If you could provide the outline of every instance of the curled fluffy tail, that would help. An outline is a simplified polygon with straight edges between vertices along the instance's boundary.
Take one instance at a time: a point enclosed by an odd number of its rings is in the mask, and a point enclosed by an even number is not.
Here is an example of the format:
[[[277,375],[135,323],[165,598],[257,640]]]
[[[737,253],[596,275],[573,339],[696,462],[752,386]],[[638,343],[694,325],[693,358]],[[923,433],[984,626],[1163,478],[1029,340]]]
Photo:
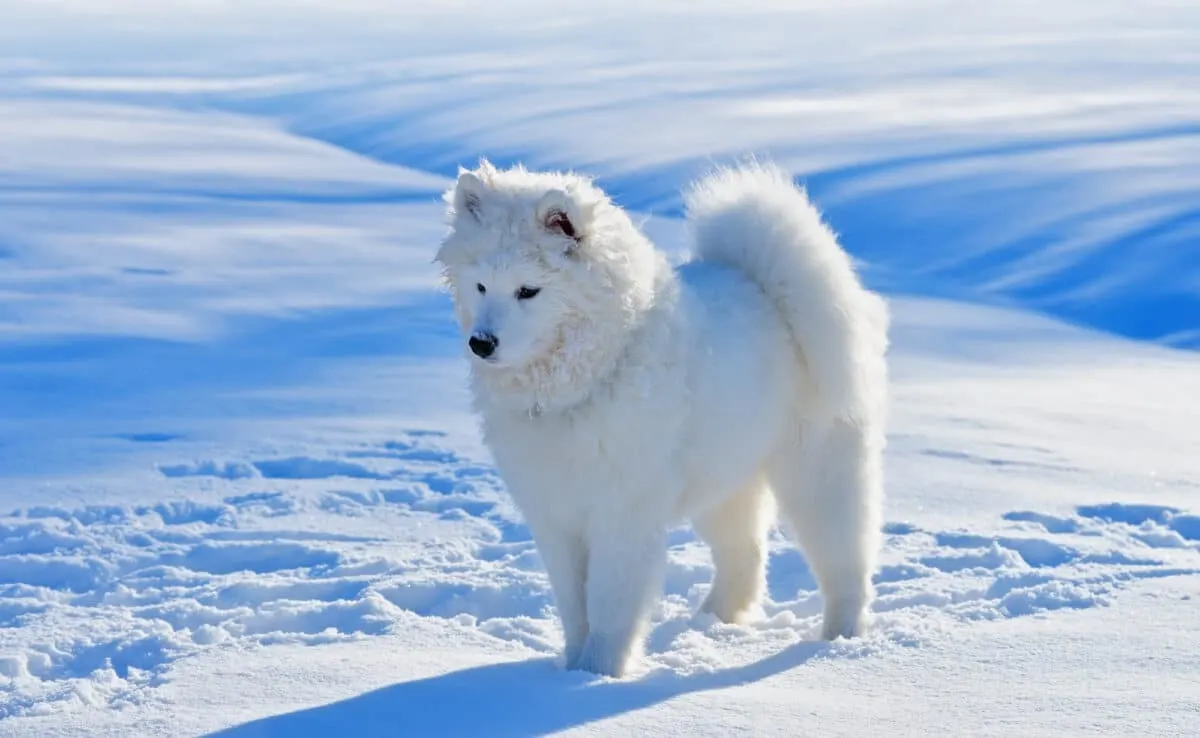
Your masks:
[[[889,318],[885,301],[862,286],[847,255],[802,190],[796,187],[786,173],[770,165],[750,164],[717,172],[697,182],[685,196],[694,242],[694,259],[729,265],[746,273],[775,301],[797,341],[822,400],[833,415],[859,424],[880,421],[886,399],[886,355]]]

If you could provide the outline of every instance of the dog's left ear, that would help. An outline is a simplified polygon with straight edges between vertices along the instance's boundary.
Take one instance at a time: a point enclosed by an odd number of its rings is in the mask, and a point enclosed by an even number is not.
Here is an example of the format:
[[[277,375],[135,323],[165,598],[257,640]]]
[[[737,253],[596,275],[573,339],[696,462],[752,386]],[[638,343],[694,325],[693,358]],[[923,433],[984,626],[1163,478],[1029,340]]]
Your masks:
[[[581,208],[568,192],[560,190],[552,190],[543,195],[536,210],[540,225],[547,231],[565,239],[567,253],[573,253],[581,243],[584,235],[582,231],[583,222]]]

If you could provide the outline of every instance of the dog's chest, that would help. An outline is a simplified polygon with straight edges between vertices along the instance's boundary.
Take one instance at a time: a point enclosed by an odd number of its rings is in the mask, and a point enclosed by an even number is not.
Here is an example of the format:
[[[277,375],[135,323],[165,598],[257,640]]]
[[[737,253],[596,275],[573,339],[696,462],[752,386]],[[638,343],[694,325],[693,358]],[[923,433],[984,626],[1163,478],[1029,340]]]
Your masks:
[[[639,417],[638,422],[627,422],[616,405],[583,415],[544,414],[536,417],[521,416],[487,424],[489,446],[516,502],[522,507],[559,508],[564,514],[571,511],[585,512],[590,505],[610,503],[625,491],[643,488],[650,477],[660,476],[662,467],[674,454],[663,444],[669,436],[664,429]]]

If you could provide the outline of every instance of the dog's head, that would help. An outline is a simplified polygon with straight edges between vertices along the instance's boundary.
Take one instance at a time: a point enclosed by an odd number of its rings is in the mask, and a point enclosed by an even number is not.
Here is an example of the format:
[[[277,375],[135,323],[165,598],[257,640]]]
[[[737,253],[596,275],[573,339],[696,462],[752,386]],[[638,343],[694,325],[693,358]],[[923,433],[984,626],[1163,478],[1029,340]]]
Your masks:
[[[580,362],[594,361],[625,333],[637,311],[649,304],[657,261],[652,248],[623,213],[590,180],[573,174],[529,172],[521,167],[500,171],[485,161],[474,171],[461,170],[455,185],[446,193],[450,230],[436,256],[452,294],[464,341],[477,373],[497,379],[531,375],[529,380],[546,386],[559,373],[587,374]]]

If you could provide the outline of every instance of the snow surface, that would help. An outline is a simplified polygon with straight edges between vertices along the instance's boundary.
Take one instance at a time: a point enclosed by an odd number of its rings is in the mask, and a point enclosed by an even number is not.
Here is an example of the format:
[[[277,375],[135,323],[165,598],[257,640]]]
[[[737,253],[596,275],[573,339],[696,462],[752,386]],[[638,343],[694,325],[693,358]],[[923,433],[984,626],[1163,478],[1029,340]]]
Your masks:
[[[158,3],[9,0],[0,32],[0,735],[419,736],[841,734],[1195,735],[1200,718],[1200,370],[1200,175],[1200,5],[1110,2],[959,4],[937,2],[769,3],[510,3]],[[886,539],[873,635],[860,641],[816,643],[820,598],[802,558],[780,535],[773,544],[766,618],[743,628],[692,616],[712,574],[707,552],[685,528],[673,533],[667,579],[641,674],[620,682],[560,671],[551,595],[530,537],[490,465],[467,407],[460,343],[430,260],[442,230],[439,190],[477,156],[592,171],[665,247],[682,251],[678,188],[708,164],[746,153],[770,155],[798,174],[896,313]]]

